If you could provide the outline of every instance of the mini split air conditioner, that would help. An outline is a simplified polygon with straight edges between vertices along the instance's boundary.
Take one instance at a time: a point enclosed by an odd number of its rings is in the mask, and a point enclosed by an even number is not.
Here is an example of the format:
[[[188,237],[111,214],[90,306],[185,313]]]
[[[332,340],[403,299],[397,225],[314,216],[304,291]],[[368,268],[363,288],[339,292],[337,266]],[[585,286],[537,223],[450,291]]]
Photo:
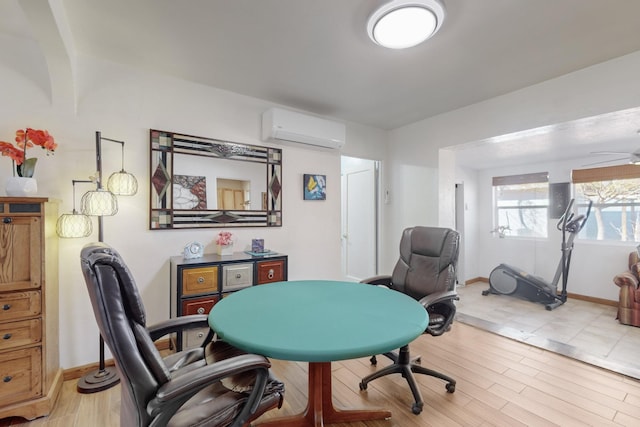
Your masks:
[[[276,141],[281,140],[329,148],[338,149],[345,145],[346,128],[344,124],[329,120],[292,111],[285,110],[277,108],[272,108],[263,113],[262,118],[262,139],[265,141]]]

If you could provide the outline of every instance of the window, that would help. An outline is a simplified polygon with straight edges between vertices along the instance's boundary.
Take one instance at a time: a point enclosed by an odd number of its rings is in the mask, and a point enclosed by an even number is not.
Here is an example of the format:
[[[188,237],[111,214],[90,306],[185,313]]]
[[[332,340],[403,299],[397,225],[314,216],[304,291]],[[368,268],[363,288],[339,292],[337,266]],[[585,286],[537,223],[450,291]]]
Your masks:
[[[591,214],[579,236],[586,239],[597,240],[622,241],[640,242],[640,166],[629,164],[625,165],[576,170],[572,171],[572,179],[577,206],[579,213],[584,213],[587,205],[586,201],[590,200],[593,204]]]
[[[493,177],[493,183],[495,212],[494,221],[494,231],[501,237],[508,236],[547,237],[547,224],[549,197],[548,180],[548,172],[500,177]]]

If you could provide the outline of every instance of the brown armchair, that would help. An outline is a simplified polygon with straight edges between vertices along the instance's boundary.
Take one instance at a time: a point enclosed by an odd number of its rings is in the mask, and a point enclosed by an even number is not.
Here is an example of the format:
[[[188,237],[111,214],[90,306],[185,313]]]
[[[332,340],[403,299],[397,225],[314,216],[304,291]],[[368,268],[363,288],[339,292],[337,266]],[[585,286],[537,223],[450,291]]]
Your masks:
[[[155,340],[168,334],[191,328],[208,326],[206,315],[181,316],[147,328],[145,310],[133,277],[117,251],[102,242],[85,245],[81,253],[81,265],[96,320],[101,334],[113,355],[121,383],[120,419],[122,427],[165,426],[171,427],[204,426],[213,427],[244,426],[268,410],[281,405],[285,386],[270,375],[270,364],[266,357],[245,353],[221,341],[205,343],[200,347],[179,352],[162,357],[154,345]]]
[[[640,256],[636,250],[629,254],[628,263],[628,270],[615,276],[614,283],[620,288],[619,293],[619,299],[617,317],[620,323],[628,325],[640,326],[640,291],[639,287],[640,279]]]

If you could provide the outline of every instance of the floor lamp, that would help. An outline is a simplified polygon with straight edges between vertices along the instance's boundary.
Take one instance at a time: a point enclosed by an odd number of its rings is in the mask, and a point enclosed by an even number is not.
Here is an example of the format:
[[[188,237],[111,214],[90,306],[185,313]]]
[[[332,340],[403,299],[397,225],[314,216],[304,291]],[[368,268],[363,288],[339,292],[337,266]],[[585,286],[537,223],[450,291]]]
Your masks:
[[[91,234],[91,230],[87,231],[85,225],[87,216],[98,216],[98,238],[99,242],[104,242],[103,229],[103,217],[115,215],[118,210],[118,205],[116,195],[136,195],[138,185],[135,177],[124,170],[124,142],[102,137],[99,130],[96,134],[96,160],[97,172],[91,181],[72,181],[74,185],[74,206],[73,213],[63,215],[58,219],[57,230],[60,237],[85,237]],[[99,369],[90,372],[78,380],[77,390],[81,393],[92,393],[105,390],[117,384],[120,380],[114,367],[105,367],[105,357],[104,340],[100,334],[99,346],[100,350]],[[122,167],[120,171],[112,174],[108,180],[106,189],[102,187],[102,141],[108,141],[120,144],[122,148]],[[83,196],[81,202],[81,215],[75,211],[75,182],[95,182],[97,189],[86,192]]]

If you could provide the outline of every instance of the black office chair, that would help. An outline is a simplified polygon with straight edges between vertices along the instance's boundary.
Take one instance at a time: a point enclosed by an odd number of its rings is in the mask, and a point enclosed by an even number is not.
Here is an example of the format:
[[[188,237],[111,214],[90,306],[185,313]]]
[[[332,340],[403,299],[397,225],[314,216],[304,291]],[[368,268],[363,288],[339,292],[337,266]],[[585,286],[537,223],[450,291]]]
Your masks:
[[[378,276],[363,280],[362,282],[386,286],[396,291],[402,292],[419,301],[428,312],[429,322],[425,332],[433,336],[439,336],[450,330],[456,311],[455,300],[459,299],[456,292],[456,271],[459,249],[459,232],[446,228],[425,227],[417,226],[404,230],[400,244],[400,258],[395,267],[392,276]],[[455,390],[456,381],[448,376],[419,365],[420,357],[411,359],[408,344],[398,350],[383,355],[393,360],[393,364],[378,371],[361,380],[360,389],[365,390],[369,381],[394,373],[400,373],[407,381],[416,402],[412,405],[412,413],[419,414],[422,410],[424,402],[413,374],[423,374],[439,378],[447,382],[446,391],[452,394]],[[375,355],[370,359],[373,366],[378,363]]]
[[[81,253],[81,266],[99,329],[115,360],[115,365],[121,380],[121,426],[168,426],[172,427],[195,426],[238,427],[246,425],[268,410],[281,406],[285,386],[270,375],[270,363],[265,357],[245,353],[222,341],[206,342],[200,347],[171,354],[163,358],[154,344],[155,340],[168,334],[191,328],[208,327],[206,315],[183,316],[147,327],[144,307],[132,275],[117,251],[102,242],[85,245]],[[242,389],[237,389],[234,381],[242,382]],[[252,377],[248,387],[247,376]]]

